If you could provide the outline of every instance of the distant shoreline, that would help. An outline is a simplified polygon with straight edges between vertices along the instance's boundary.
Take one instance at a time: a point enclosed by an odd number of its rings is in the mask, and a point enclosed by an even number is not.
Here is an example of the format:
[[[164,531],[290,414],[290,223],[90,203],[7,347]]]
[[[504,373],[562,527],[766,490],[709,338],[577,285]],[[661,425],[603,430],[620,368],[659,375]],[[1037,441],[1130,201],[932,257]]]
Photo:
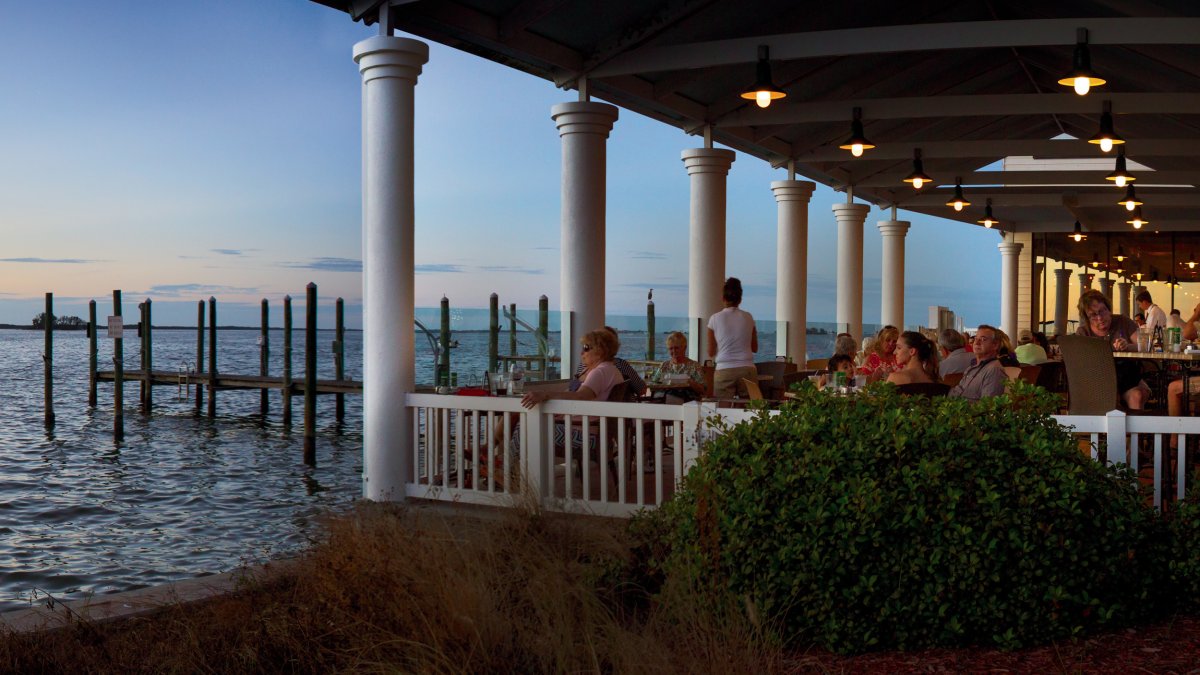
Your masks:
[[[13,330],[42,331],[44,328],[21,324],[8,324],[0,323],[0,330]],[[216,330],[255,331],[261,331],[261,326],[246,326],[218,325]],[[151,329],[155,331],[160,330],[188,330],[193,331],[197,330],[197,326],[189,326],[167,325],[161,326],[152,324]],[[87,325],[77,327],[54,327],[53,332],[86,332]],[[137,324],[126,324],[125,329],[136,332]],[[362,332],[361,328],[344,328],[344,332]],[[283,331],[282,327],[272,326],[267,331]],[[106,326],[102,323],[99,327],[102,332],[106,330]],[[303,327],[294,327],[294,331],[303,331]],[[318,328],[318,330],[335,330],[335,328]],[[209,330],[209,326],[205,326],[204,330]]]

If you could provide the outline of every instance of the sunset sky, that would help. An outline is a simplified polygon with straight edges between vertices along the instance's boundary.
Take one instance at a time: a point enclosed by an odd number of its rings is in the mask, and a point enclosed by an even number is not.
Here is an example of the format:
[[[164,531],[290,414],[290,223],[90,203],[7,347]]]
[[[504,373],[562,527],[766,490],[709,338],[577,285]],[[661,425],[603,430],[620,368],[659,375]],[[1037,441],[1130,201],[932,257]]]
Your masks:
[[[56,4],[6,3],[0,30],[0,228],[0,322],[25,323],[41,309],[45,291],[55,293],[57,314],[83,314],[90,298],[109,313],[113,288],[123,289],[127,314],[145,296],[155,299],[155,323],[192,323],[197,300],[213,295],[221,301],[222,323],[256,324],[261,297],[277,308],[285,293],[302,301],[305,283],[318,283],[328,326],[334,296],[345,297],[349,324],[361,325],[360,78],[350,53],[355,42],[376,33],[338,12],[305,0],[212,0],[201,3],[67,0]],[[486,307],[489,292],[528,308],[544,293],[556,308],[559,290],[560,140],[550,116],[551,105],[578,97],[547,82],[435,44],[417,87],[417,306],[434,306],[444,293],[456,307]],[[641,314],[652,286],[659,316],[681,316],[687,305],[688,180],[679,152],[700,145],[700,139],[623,110],[609,141],[607,304],[610,313]],[[930,304],[948,305],[971,323],[998,322],[1000,265],[997,232],[900,212],[914,223],[908,237],[906,324],[924,323]],[[739,154],[729,177],[727,274],[740,276],[748,289],[744,307],[763,320],[774,314],[776,208],[768,183],[787,177],[757,159]],[[820,187],[810,207],[809,316],[814,322],[834,319],[836,224],[829,206],[845,197]],[[864,321],[874,324],[879,316],[880,237],[874,223],[890,214],[873,209],[866,224]]]

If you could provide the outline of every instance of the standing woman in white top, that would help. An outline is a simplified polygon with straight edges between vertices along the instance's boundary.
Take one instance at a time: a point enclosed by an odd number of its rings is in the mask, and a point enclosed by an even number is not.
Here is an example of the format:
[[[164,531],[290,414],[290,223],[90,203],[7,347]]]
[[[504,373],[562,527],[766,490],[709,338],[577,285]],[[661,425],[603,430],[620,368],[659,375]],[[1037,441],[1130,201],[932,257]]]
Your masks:
[[[714,397],[749,396],[745,386],[740,380],[744,378],[754,380],[757,376],[753,355],[758,349],[757,333],[753,318],[749,313],[739,309],[743,293],[742,285],[739,279],[730,276],[724,284],[723,293],[724,309],[710,317],[708,324],[708,356],[715,359]]]

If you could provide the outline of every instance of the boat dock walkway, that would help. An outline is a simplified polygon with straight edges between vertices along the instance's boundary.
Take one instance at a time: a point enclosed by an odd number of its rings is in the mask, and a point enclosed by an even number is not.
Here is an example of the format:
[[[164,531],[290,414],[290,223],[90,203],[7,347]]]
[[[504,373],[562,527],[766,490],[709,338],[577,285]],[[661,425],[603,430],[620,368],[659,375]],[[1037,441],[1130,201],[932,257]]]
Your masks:
[[[285,386],[284,377],[217,373],[215,384],[217,390],[281,390],[288,389],[289,393],[297,395],[305,393],[305,383],[303,379],[295,379]],[[151,370],[148,376],[145,370],[123,370],[122,377],[124,381],[148,382],[152,385],[166,385],[180,387],[194,385],[210,386],[210,375],[205,373]],[[362,394],[363,382],[353,380],[325,380],[317,379],[315,390],[315,394]],[[96,378],[100,381],[116,381],[115,371],[97,371]]]

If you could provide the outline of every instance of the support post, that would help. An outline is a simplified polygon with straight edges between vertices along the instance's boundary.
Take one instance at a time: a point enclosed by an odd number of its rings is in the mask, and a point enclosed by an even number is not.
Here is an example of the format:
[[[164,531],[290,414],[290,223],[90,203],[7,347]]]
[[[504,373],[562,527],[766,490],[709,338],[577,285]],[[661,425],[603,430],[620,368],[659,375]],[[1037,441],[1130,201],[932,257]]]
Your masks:
[[[653,300],[648,300],[646,309],[647,315],[647,337],[646,360],[651,361],[655,360],[656,343],[655,306]]]
[[[863,224],[869,211],[869,205],[849,203],[834,203],[832,207],[838,224],[836,320],[839,330],[843,325],[860,345],[863,338],[862,314],[863,294]],[[793,330],[804,330],[804,326],[794,326]]]
[[[538,355],[543,358],[543,378],[545,378],[549,368],[547,349],[548,331],[548,297],[544,294],[539,296],[538,305],[538,332],[540,336],[540,340],[538,340]]]
[[[97,372],[98,368],[97,307],[95,299],[89,301],[89,322],[88,326],[89,346],[89,377],[88,406],[93,409],[97,404]]]
[[[690,194],[688,314],[690,326],[695,326],[697,318],[701,320],[700,330],[689,335],[689,356],[702,363],[707,358],[701,347],[708,319],[722,308],[722,290],[725,279],[727,196],[727,177],[736,155],[732,150],[707,147],[684,150],[680,155],[689,176]],[[594,329],[583,326],[584,331]]]
[[[315,448],[315,431],[317,372],[317,348],[316,343],[317,321],[317,285],[311,281],[306,287],[305,369],[304,410],[304,462],[312,467],[316,465]]]
[[[121,441],[124,435],[123,420],[123,395],[124,383],[123,360],[123,340],[120,336],[114,339],[113,353],[114,369],[114,441]],[[122,316],[121,290],[113,290],[113,308],[114,316]]]
[[[893,325],[904,331],[905,250],[905,236],[911,225],[909,221],[889,220],[876,223],[882,237],[881,304],[881,325]]]
[[[143,318],[142,343],[144,380],[143,379],[144,390],[142,401],[142,412],[148,414],[152,411],[153,403],[153,385],[152,374],[153,370],[152,333],[152,300],[147,298],[143,305]]]
[[[513,302],[509,307],[509,346],[510,344],[509,355],[516,356],[518,352],[517,341],[517,332],[516,315],[517,305]]]
[[[499,311],[498,298],[497,294],[491,293],[489,300],[489,331],[488,354],[488,372],[496,372],[498,365],[498,337],[500,329],[499,322]]]
[[[450,329],[450,306],[448,298],[442,296],[440,303],[440,314],[439,345],[437,371],[435,375],[435,386],[450,386],[450,374],[451,370],[450,351],[451,334]]]
[[[146,372],[146,345],[144,333],[144,327],[146,323],[145,307],[145,303],[137,303],[138,312],[137,335],[139,339],[138,344],[139,368],[144,375]],[[144,377],[138,384],[138,391],[139,409],[144,415],[146,412],[146,391],[149,383]]]
[[[194,371],[197,377],[195,407],[195,415],[200,415],[203,408],[204,394],[204,388],[201,384],[199,379],[205,371],[204,365],[205,355],[205,300],[198,301],[197,326],[197,346],[196,359]]]
[[[53,311],[53,294],[48,292],[45,296],[45,310],[43,319],[44,337],[44,422],[46,427],[53,427],[55,422],[55,416],[53,404],[53,333],[55,321]]]
[[[1055,335],[1059,336],[1067,334],[1069,308],[1070,286],[1070,279],[1071,271],[1064,268],[1054,269],[1056,282],[1055,329]]]
[[[1019,256],[1024,244],[1012,240],[1011,235],[1006,235],[1007,240],[997,245],[1002,257],[1001,304],[1001,329],[1011,338],[1017,335],[1018,325],[1018,306],[1019,292],[1018,288],[1019,278]]]
[[[777,338],[776,356],[784,356],[803,367],[807,359],[806,327],[807,323],[807,272],[809,217],[808,207],[816,184],[810,181],[786,180],[772,182],[770,186],[777,203],[777,256],[776,319],[779,324],[787,326],[785,341]]]
[[[335,378],[340,381],[345,380],[345,340],[344,317],[344,300],[338,297],[335,304],[335,343],[334,352]],[[339,425],[344,422],[345,408],[345,395],[339,392],[335,397],[335,419]]]
[[[292,407],[291,403],[292,395],[292,326],[293,322],[292,309],[292,302],[290,296],[284,296],[283,330],[283,362],[282,413],[282,422],[285,428],[290,428],[292,421]]]
[[[209,319],[208,369],[209,375],[207,413],[209,418],[215,418],[216,412],[216,387],[218,375],[217,360],[217,302],[214,296],[209,297]]]
[[[268,300],[263,298],[260,305],[260,376],[267,377],[269,373],[269,305]],[[260,391],[260,414],[264,421],[269,413],[269,392],[265,388]]]

